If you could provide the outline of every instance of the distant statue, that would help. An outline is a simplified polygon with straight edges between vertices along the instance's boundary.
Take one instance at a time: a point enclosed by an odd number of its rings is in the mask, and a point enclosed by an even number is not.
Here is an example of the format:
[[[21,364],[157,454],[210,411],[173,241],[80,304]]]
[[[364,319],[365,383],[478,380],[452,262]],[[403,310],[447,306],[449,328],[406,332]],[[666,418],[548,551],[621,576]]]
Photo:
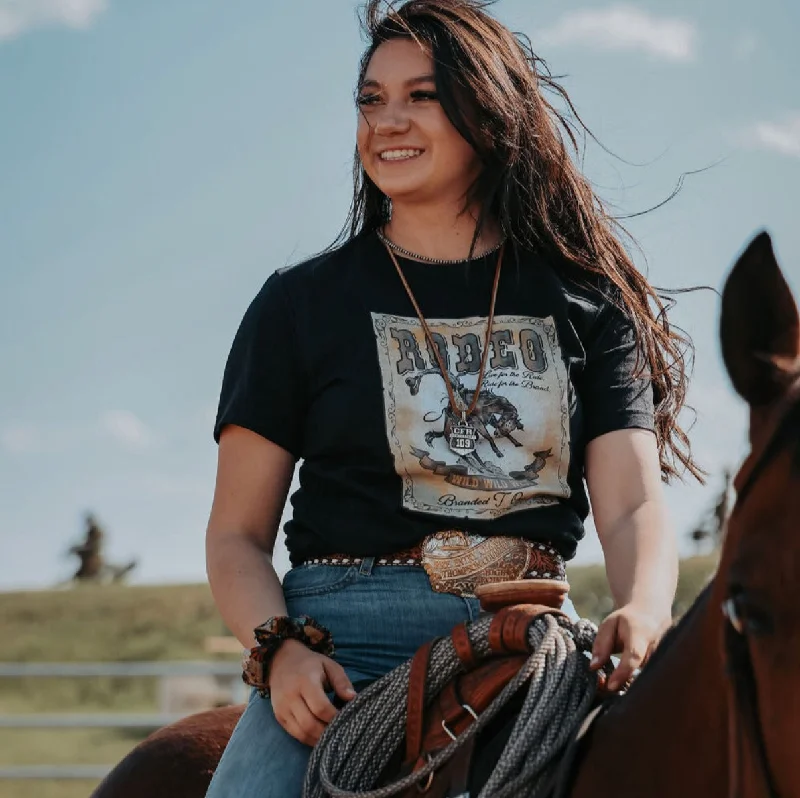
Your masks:
[[[696,553],[700,554],[709,541],[715,549],[721,547],[727,530],[728,517],[730,512],[730,490],[732,479],[732,473],[726,468],[723,472],[723,486],[713,508],[705,513],[696,527],[687,534],[694,544],[696,549]]]
[[[703,550],[706,546],[706,543],[709,539],[710,535],[706,527],[702,524],[690,531],[689,536],[695,547],[695,556],[701,555]]]
[[[730,490],[733,476],[731,471],[727,469],[723,472],[724,485],[713,511],[713,536],[716,547],[721,547],[727,530],[727,524],[730,511]]]
[[[88,581],[97,580],[101,573],[104,563],[102,551],[105,534],[93,514],[87,513],[85,517],[86,531],[85,539],[81,544],[71,547],[69,551],[80,558],[80,566],[72,578],[77,581],[84,580]]]
[[[137,561],[133,560],[125,565],[119,566],[107,563],[102,552],[103,548],[105,533],[92,513],[87,513],[85,517],[86,532],[84,541],[78,545],[73,546],[69,549],[69,553],[78,556],[80,560],[80,565],[70,581],[75,582],[119,582],[136,567]]]

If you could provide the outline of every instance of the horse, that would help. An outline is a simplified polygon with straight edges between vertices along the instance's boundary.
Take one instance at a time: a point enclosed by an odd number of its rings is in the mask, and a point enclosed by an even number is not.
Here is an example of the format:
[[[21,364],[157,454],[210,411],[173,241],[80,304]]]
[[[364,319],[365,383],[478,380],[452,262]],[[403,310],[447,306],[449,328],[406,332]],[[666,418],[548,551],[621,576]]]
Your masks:
[[[794,299],[776,261],[768,235],[762,232],[743,252],[729,275],[723,293],[720,330],[723,358],[734,388],[750,407],[749,436],[752,449],[733,482],[738,495],[729,519],[717,572],[682,619],[669,631],[630,689],[610,702],[573,751],[559,795],[580,798],[800,798],[800,770],[797,766],[797,740],[800,733],[800,350],[800,319]],[[222,752],[243,707],[229,707],[195,715],[157,731],[128,754],[95,790],[91,798],[202,798]]]

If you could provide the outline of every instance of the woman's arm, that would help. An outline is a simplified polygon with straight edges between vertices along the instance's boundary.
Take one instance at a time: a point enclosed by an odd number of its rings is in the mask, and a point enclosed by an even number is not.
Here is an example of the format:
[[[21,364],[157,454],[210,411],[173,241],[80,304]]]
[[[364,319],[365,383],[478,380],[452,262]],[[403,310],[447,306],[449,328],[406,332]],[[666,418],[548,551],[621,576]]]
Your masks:
[[[649,656],[671,622],[671,609],[677,585],[678,557],[675,537],[667,522],[661,480],[658,452],[654,433],[639,429],[625,429],[603,434],[587,445],[585,471],[596,529],[603,549],[609,585],[615,602],[615,609],[600,625],[593,652],[593,665],[597,668],[606,662],[612,653],[621,652],[620,662],[609,682],[610,689],[618,689]]]
[[[282,447],[251,431],[235,425],[227,425],[220,435],[217,481],[206,538],[207,573],[215,602],[225,622],[246,649],[256,646],[253,630],[272,616],[287,615],[287,610],[280,581],[272,564],[272,555],[280,519],[295,466],[294,457]],[[307,745],[314,745],[337,712],[325,692],[329,687],[347,701],[355,695],[349,678],[338,663],[308,649],[298,641],[287,640],[274,655],[268,671],[272,705],[278,721],[289,734]]]
[[[272,555],[279,524],[295,465],[294,457],[284,449],[249,430],[228,424],[220,436],[216,485],[206,536],[206,557],[209,582],[217,606],[226,624],[245,648],[256,646],[253,629],[271,616],[287,614],[280,582],[272,563]]]

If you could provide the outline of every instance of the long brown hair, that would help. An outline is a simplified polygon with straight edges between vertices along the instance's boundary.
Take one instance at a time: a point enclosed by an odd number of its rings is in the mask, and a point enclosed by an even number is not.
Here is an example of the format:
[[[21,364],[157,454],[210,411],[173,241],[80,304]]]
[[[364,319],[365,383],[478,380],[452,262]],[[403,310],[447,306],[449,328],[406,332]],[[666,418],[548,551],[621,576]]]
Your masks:
[[[434,59],[437,92],[446,116],[480,157],[484,168],[466,196],[465,207],[480,207],[473,247],[487,218],[495,219],[513,246],[544,253],[559,267],[584,277],[601,276],[608,284],[607,296],[631,318],[653,384],[655,401],[655,425],[662,477],[666,482],[686,469],[702,482],[702,471],[693,460],[688,438],[676,419],[686,400],[687,362],[693,350],[689,337],[669,326],[665,301],[638,271],[620,239],[633,240],[611,215],[570,158],[570,148],[578,153],[577,131],[584,126],[564,88],[557,82],[524,35],[513,33],[484,10],[494,0],[408,0],[399,5],[383,0],[368,0],[362,11],[362,24],[369,43],[360,61],[358,86],[362,82],[370,60],[380,43],[400,37],[415,39]],[[391,202],[367,176],[356,151],[353,201],[342,238],[373,230],[389,221]],[[564,104],[570,117],[558,111],[545,92]]]

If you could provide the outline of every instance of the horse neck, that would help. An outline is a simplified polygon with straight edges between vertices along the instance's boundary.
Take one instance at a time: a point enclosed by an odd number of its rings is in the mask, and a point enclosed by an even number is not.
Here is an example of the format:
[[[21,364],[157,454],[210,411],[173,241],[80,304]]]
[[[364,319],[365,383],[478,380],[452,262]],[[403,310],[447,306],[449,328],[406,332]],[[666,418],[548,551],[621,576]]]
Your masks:
[[[727,798],[727,711],[724,674],[719,642],[719,627],[709,589],[702,597],[703,606],[696,606],[682,622],[645,670],[629,693],[596,722],[579,768],[571,798],[672,798],[677,795],[687,798]]]

